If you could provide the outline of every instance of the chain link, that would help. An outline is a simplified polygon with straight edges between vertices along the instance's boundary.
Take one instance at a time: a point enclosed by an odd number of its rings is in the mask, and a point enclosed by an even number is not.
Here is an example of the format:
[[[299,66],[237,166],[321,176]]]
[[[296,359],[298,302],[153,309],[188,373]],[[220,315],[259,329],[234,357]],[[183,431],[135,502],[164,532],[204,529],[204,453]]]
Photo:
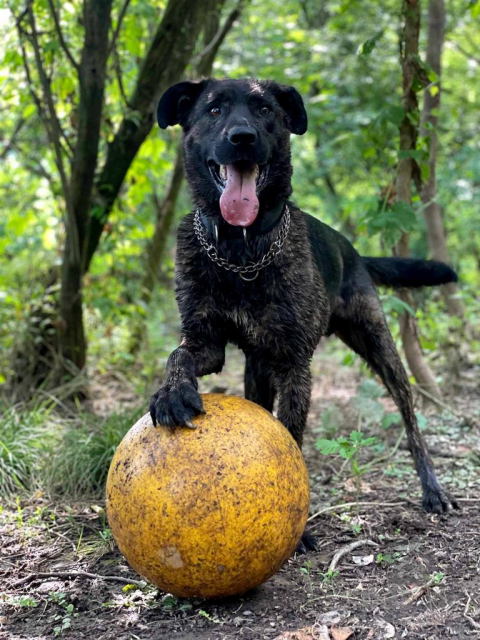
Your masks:
[[[281,252],[284,244],[289,232],[291,217],[289,208],[286,204],[281,228],[277,237],[272,243],[268,252],[259,261],[245,265],[236,265],[219,256],[217,248],[212,244],[208,242],[203,224],[201,218],[201,210],[197,209],[194,216],[194,223],[193,223],[195,234],[210,260],[224,269],[240,275],[241,276],[256,273],[270,265]]]

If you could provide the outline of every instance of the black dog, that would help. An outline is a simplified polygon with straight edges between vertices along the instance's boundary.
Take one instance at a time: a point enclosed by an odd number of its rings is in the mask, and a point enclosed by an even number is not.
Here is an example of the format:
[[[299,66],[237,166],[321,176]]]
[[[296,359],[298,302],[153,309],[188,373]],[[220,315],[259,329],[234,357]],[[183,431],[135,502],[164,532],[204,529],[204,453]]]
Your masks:
[[[184,153],[186,172],[196,211],[186,216],[179,227],[176,266],[176,293],[182,321],[182,343],[169,357],[164,384],[151,400],[150,411],[154,425],[191,426],[191,417],[203,411],[201,398],[197,391],[197,377],[222,371],[227,341],[238,345],[246,355],[245,396],[271,411],[277,392],[279,396],[278,416],[301,447],[310,401],[311,388],[310,359],[321,337],[334,333],[365,359],[382,379],[404,417],[409,446],[423,487],[423,509],[441,514],[457,506],[437,480],[428,451],[417,426],[408,379],[386,323],[374,284],[401,287],[436,285],[456,280],[456,274],[444,263],[409,259],[360,257],[348,241],[336,231],[303,212],[287,199],[291,193],[290,133],[303,134],[307,128],[307,115],[300,94],[293,88],[265,81],[208,79],[197,83],[183,82],[171,87],[160,100],[157,114],[160,128],[180,123],[184,130]]]

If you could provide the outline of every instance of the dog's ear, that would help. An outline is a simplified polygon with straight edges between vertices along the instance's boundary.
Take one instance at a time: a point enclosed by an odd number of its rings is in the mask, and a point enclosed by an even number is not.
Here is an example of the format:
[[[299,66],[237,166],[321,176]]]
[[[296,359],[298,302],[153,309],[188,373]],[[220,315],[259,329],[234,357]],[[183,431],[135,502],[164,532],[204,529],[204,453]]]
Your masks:
[[[302,97],[294,87],[274,83],[270,88],[276,99],[286,114],[289,129],[293,134],[302,135],[307,131],[308,121],[307,115]]]
[[[203,80],[199,82],[181,82],[172,86],[162,95],[157,108],[157,119],[159,126],[163,129],[176,124],[180,124],[183,126],[186,117],[200,94],[205,87],[207,81]]]

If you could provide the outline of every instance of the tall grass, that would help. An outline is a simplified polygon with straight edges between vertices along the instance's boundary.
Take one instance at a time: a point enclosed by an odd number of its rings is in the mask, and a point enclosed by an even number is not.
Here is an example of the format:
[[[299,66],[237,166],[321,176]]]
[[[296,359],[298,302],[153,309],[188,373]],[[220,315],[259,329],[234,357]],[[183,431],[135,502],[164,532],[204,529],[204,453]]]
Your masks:
[[[33,410],[23,411],[15,407],[0,407],[0,496],[7,496],[21,492],[35,490],[41,482],[39,471],[44,465],[45,460],[51,456],[54,450],[58,436],[54,423],[55,419],[50,416],[50,408],[46,405],[41,405]],[[46,429],[47,421],[50,425],[50,429]]]
[[[111,461],[118,445],[124,436],[134,423],[145,411],[136,409],[123,415],[114,414],[106,418],[100,419],[90,415],[84,416],[84,423],[68,425],[64,432],[54,457],[54,463],[42,474],[46,490],[51,494],[75,498],[98,497],[103,494],[106,479]]]
[[[40,489],[49,495],[70,498],[97,498],[102,496],[109,466],[116,448],[125,434],[144,411],[139,409],[128,411],[121,415],[113,414],[105,419],[86,412],[70,417],[55,411],[51,402],[32,409],[13,407],[0,407],[0,497],[8,498],[23,493],[30,493]]]

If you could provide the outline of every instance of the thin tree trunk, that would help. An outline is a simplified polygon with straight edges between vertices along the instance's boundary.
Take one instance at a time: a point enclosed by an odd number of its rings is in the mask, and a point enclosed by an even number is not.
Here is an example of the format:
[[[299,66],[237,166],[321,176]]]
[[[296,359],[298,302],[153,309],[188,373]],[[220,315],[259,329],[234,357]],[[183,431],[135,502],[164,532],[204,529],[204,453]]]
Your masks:
[[[422,128],[421,135],[429,138],[430,146],[430,153],[429,162],[430,172],[428,180],[424,184],[421,196],[425,206],[423,212],[426,222],[428,243],[431,255],[433,259],[449,263],[449,259],[441,208],[436,199],[436,166],[438,146],[438,114],[441,96],[441,58],[444,41],[445,23],[445,11],[444,0],[429,0],[428,9],[428,37],[426,61],[437,75],[438,80],[432,87],[425,90],[422,117]],[[449,314],[463,318],[465,314],[465,308],[462,300],[456,297],[458,290],[455,283],[449,283],[441,286],[441,291],[444,297]]]
[[[400,151],[407,152],[414,150],[416,146],[417,130],[415,123],[418,116],[418,104],[417,97],[414,87],[417,71],[416,64],[420,27],[420,0],[403,0],[404,31],[401,46],[401,58],[403,82],[403,101],[404,115],[400,128]],[[410,368],[418,384],[435,397],[440,398],[440,391],[436,383],[434,376],[424,358],[419,341],[416,321],[410,314],[405,313],[400,316],[400,330],[406,357]],[[411,188],[413,176],[413,159],[406,154],[399,161],[397,177],[395,185],[397,200],[411,205]],[[409,238],[408,234],[404,234],[395,248],[395,254],[403,257],[409,257]],[[406,290],[400,290],[398,296],[412,307],[412,295]]]
[[[184,176],[182,147],[181,142],[178,147],[173,172],[164,197],[161,203],[155,198],[156,203],[157,217],[154,235],[147,249],[146,270],[142,281],[140,298],[143,308],[147,308],[150,303],[154,288],[157,281],[164,256],[168,237],[173,221],[177,202]],[[196,75],[200,77],[211,75],[214,61],[220,47],[234,23],[240,16],[243,0],[239,1],[237,7],[232,10],[220,29],[220,12],[225,0],[218,2],[214,0],[207,18],[207,25],[204,32],[204,47],[193,62],[197,62],[195,66]],[[133,329],[129,347],[129,353],[135,353],[140,346],[144,333],[144,318],[138,320]]]
[[[160,95],[172,84],[180,80],[191,58],[199,34],[205,22],[205,12],[210,5],[209,0],[169,0],[162,19],[140,71],[134,92],[129,101],[129,112],[124,118],[113,140],[109,146],[107,156],[94,191],[93,202],[95,212],[90,214],[88,241],[83,258],[84,272],[88,271],[89,266],[97,248],[106,222],[120,191],[127,173],[140,147],[150,132],[155,121],[155,110]]]
[[[60,349],[61,357],[73,364],[75,369],[82,370],[86,360],[86,341],[83,320],[82,279],[82,254],[86,238],[91,196],[99,147],[108,54],[108,36],[110,27],[112,0],[89,0],[84,6],[85,39],[79,71],[80,94],[78,131],[70,184],[70,193],[73,215],[67,218],[67,232],[61,273],[60,314]]]
[[[169,232],[174,218],[176,206],[183,180],[184,174],[182,146],[179,145],[172,175],[163,200],[161,202],[154,196],[157,214],[155,229],[152,239],[148,246],[145,271],[141,285],[140,300],[143,310],[148,309],[152,296],[154,288],[157,282],[167,243]],[[140,346],[144,336],[145,317],[138,317],[134,323],[128,349],[131,354],[135,353]]]

